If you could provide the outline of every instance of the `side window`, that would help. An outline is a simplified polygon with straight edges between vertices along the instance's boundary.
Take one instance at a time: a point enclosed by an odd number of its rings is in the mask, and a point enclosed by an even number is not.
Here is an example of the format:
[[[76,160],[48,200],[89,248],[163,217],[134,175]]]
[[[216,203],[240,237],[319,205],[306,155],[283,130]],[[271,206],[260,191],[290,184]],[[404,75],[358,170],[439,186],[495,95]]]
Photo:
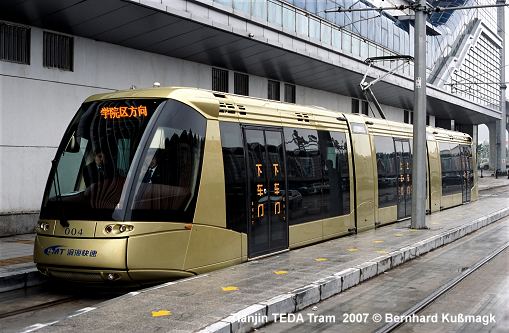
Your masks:
[[[246,167],[244,153],[244,147],[242,139],[242,133],[240,125],[235,123],[222,122],[220,125],[222,151],[224,167],[226,207],[226,214],[227,228],[240,232],[247,233],[246,196]]]
[[[197,199],[203,154],[205,137],[206,119],[195,110],[179,102],[170,100],[166,104],[151,134],[148,145],[144,151],[138,171],[135,190],[132,205],[132,220],[139,221],[155,221],[192,222]]]
[[[322,196],[321,195],[323,186],[322,181],[322,174],[321,159],[318,144],[318,134],[316,130],[312,130],[296,128],[285,128],[284,131],[286,149],[287,174],[289,213],[289,225],[297,224],[320,219],[321,213]]]
[[[346,134],[337,132],[318,131],[320,151],[322,162],[323,185],[322,188],[322,218],[333,217],[348,214],[350,205],[348,155],[347,151]]]
[[[440,153],[442,173],[442,195],[448,195],[457,193],[461,193],[462,189],[462,173],[460,152],[458,144],[450,143],[441,143],[440,141],[439,145],[440,149]]]
[[[469,188],[470,190],[473,186],[474,178],[474,169],[471,146],[466,145],[460,145],[461,149],[462,159],[463,164],[462,165],[464,173],[464,178],[469,177]]]
[[[375,147],[376,151],[376,161],[378,177],[378,196],[379,208],[388,207],[388,206],[397,205],[397,188],[398,184],[397,180],[398,174],[394,142],[392,137],[382,136],[374,136]]]

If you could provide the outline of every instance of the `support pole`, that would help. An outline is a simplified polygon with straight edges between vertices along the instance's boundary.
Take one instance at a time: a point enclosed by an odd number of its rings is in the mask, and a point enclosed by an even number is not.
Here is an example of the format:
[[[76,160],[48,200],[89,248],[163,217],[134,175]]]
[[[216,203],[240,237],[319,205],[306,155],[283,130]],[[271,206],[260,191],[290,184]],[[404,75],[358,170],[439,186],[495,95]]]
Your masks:
[[[501,7],[497,7],[497,26],[498,24],[497,32],[502,40],[502,47],[500,51],[500,101],[501,121],[497,122],[499,125],[499,137],[498,141],[501,143],[497,146],[497,168],[503,176],[506,174],[506,120],[507,115],[506,106],[506,96],[505,65],[505,9],[502,5],[505,5],[506,0],[497,0],[497,5],[501,5]]]
[[[414,113],[413,136],[413,154],[412,177],[412,184],[413,188],[412,195],[412,210],[411,229],[427,229],[425,220],[426,208],[426,107],[426,19],[427,15],[426,10],[426,0],[419,0],[415,12],[414,65]]]

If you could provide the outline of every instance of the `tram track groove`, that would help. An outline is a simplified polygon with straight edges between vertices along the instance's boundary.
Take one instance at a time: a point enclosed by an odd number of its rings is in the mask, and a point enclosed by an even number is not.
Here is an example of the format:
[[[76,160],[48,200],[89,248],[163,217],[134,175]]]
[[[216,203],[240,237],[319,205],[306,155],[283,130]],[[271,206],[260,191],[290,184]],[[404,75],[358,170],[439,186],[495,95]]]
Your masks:
[[[2,319],[29,312],[49,308],[58,305],[67,303],[78,300],[78,297],[74,296],[70,296],[72,297],[68,297],[39,304],[7,312],[1,313],[0,314],[0,319]]]
[[[426,308],[433,303],[443,295],[479,269],[509,247],[509,242],[507,242],[501,246],[484,258],[479,261],[475,264],[464,271],[459,275],[437,289],[431,294],[425,298],[400,315],[401,318],[408,318],[418,313]],[[394,331],[397,328],[404,325],[406,321],[397,322],[395,321],[375,331],[375,333],[386,333]]]

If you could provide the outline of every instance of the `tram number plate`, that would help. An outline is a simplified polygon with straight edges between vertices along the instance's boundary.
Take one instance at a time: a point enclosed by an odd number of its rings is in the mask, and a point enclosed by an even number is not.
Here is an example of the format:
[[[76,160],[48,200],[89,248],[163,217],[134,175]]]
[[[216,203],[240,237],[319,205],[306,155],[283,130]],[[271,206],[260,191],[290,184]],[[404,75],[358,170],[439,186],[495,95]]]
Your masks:
[[[73,235],[71,236],[80,235],[80,237],[83,233],[83,230],[80,228],[81,229],[73,228],[65,228],[64,230],[64,234],[67,235]]]

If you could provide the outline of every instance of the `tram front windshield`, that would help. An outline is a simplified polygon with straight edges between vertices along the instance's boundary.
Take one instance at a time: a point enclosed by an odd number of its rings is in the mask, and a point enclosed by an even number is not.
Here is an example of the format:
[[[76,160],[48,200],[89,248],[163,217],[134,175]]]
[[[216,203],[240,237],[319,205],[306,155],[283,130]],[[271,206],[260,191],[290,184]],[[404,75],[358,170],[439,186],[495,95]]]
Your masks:
[[[154,220],[154,210],[164,210],[166,220],[174,220],[167,213],[175,212],[179,216],[184,211],[190,215],[194,208],[202,157],[205,126],[205,119],[199,129],[195,131],[193,122],[188,120],[190,112],[194,117],[204,118],[195,111],[174,100],[154,99],[127,99],[85,103],[80,109],[67,130],[57,154],[47,185],[41,209],[41,218],[66,220],[70,219],[89,220],[121,220],[127,217],[136,220]],[[168,198],[160,198],[164,195],[168,196],[169,183],[162,188],[154,183],[162,183],[166,180],[162,174],[163,169],[175,169],[175,164],[179,167],[186,165],[187,169],[174,171],[173,177],[185,176],[186,181],[180,183],[178,204],[167,203]],[[168,155],[170,139],[177,150],[171,151],[173,156]],[[177,152],[184,144],[186,149],[186,154]],[[154,125],[150,128],[146,127],[154,116]],[[166,139],[162,146],[153,142]],[[155,162],[159,162],[158,169],[153,167]],[[127,200],[132,200],[133,204],[129,204]]]

